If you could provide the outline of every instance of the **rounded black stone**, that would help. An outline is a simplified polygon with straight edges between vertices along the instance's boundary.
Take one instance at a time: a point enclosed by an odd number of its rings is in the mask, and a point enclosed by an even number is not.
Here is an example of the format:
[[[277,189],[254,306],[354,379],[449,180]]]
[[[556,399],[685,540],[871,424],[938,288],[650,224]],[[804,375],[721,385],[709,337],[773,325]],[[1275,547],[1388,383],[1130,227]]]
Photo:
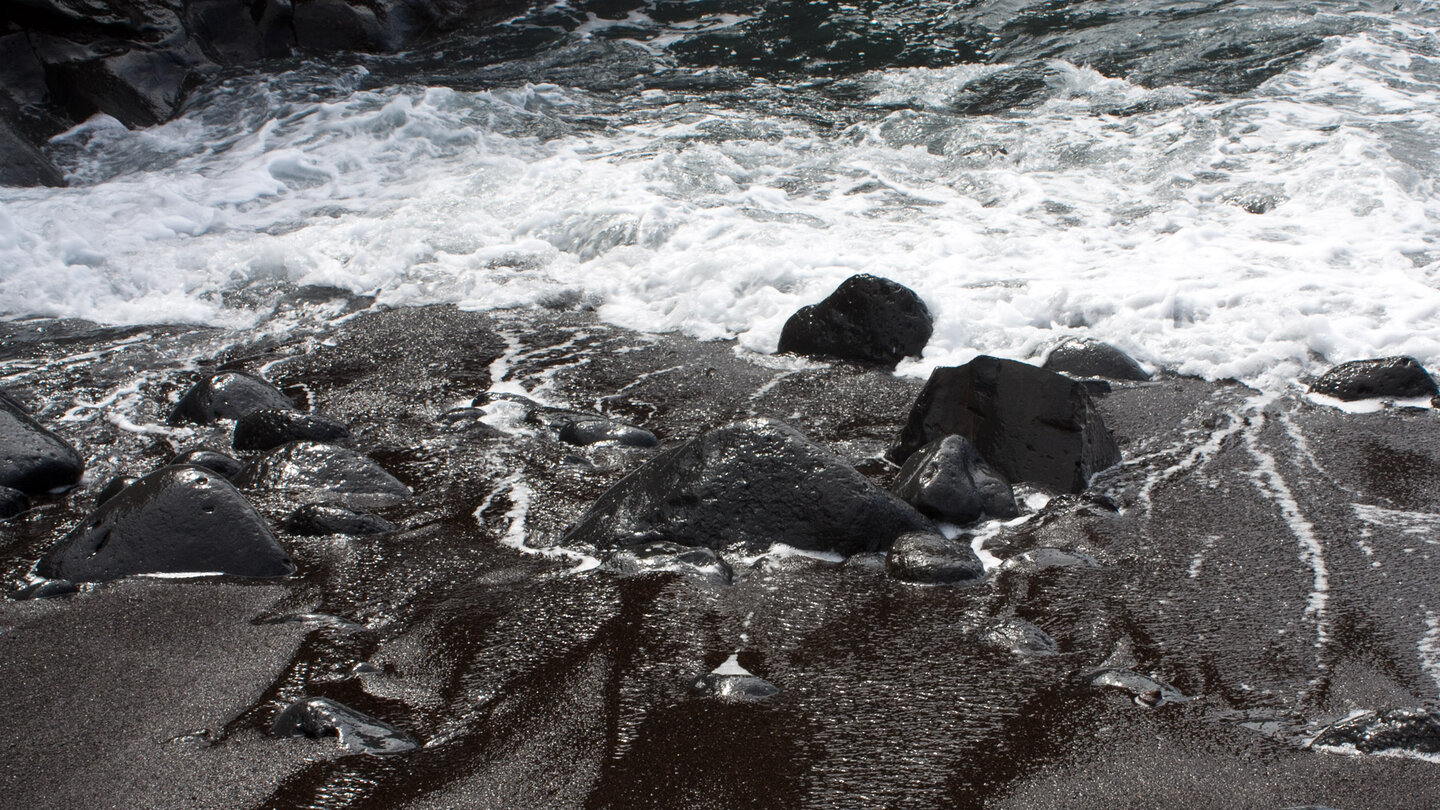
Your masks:
[[[235,479],[246,468],[244,463],[226,454],[206,448],[195,448],[176,456],[170,463],[174,465],[192,465],[209,469],[229,480]]]
[[[1311,392],[1347,401],[1384,397],[1395,398],[1433,397],[1438,393],[1435,381],[1419,362],[1407,355],[1347,362],[1333,367],[1310,387]]]
[[[17,516],[28,510],[31,502],[24,492],[7,487],[0,486],[0,520],[8,520]]]
[[[1041,367],[1047,370],[1065,373],[1075,377],[1104,378],[1126,381],[1148,381],[1152,377],[1132,358],[1114,346],[1091,338],[1081,337],[1070,337],[1059,342],[1048,353]]]
[[[903,581],[926,584],[946,584],[975,580],[984,576],[984,566],[970,546],[933,533],[914,532],[903,535],[895,540],[887,557],[886,570],[892,576]]]
[[[1010,484],[986,463],[970,441],[963,437],[951,435],[931,442],[909,457],[902,467],[892,490],[896,495],[931,517],[957,524],[969,523],[985,515],[1000,518],[1014,518],[1019,513]]]
[[[227,371],[208,376],[197,383],[181,398],[171,416],[172,423],[192,422],[206,424],[222,419],[238,419],[253,412],[266,409],[294,410],[294,403],[266,380],[241,372]]]
[[[118,475],[110,479],[99,491],[96,496],[96,502],[97,506],[106,502],[138,480],[136,476],[124,475]]]
[[[579,420],[567,423],[561,429],[559,435],[560,440],[570,444],[584,446],[604,442],[633,447],[653,447],[659,445],[655,435],[649,431],[636,427],[604,419],[594,420]]]
[[[290,410],[262,409],[245,415],[237,421],[232,442],[234,449],[242,451],[266,451],[293,441],[344,442],[351,437],[346,426],[327,417]]]
[[[289,529],[298,534],[310,536],[320,536],[340,534],[356,536],[367,536],[384,534],[396,531],[397,527],[389,521],[374,515],[331,504],[310,503],[297,508],[291,515],[287,524]]]
[[[920,356],[933,331],[933,317],[924,303],[913,291],[893,281],[869,275],[857,275],[846,280],[828,297],[819,303],[801,308],[784,325],[779,341],[778,351],[811,356],[856,360],[893,366],[903,358]]]
[[[0,398],[0,485],[32,496],[79,482],[84,470],[84,463],[75,448],[35,421],[12,397]]]

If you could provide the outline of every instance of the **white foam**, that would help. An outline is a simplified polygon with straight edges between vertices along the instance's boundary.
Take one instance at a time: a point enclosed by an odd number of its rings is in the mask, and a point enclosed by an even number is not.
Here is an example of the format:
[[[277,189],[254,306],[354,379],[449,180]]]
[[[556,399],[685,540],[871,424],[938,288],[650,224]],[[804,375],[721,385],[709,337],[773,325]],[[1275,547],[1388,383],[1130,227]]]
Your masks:
[[[738,653],[732,653],[730,657],[720,665],[710,672],[712,675],[723,676],[753,676],[753,674],[738,663]]]
[[[1440,618],[1433,612],[1426,609],[1425,616],[1426,629],[1418,644],[1418,652],[1422,668],[1435,682],[1440,689]]]

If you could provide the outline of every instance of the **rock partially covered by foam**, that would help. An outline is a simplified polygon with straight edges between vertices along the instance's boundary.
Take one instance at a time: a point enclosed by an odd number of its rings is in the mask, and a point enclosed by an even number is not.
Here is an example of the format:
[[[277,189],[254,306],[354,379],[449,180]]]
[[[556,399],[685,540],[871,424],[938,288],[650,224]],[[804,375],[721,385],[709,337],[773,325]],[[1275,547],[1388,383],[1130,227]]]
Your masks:
[[[306,737],[314,739],[335,737],[339,746],[351,752],[377,755],[401,753],[418,748],[416,740],[403,732],[370,716],[327,698],[304,698],[289,705],[277,716],[270,730],[277,736]]]
[[[766,700],[779,694],[780,690],[773,684],[753,674],[738,663],[738,655],[731,655],[729,659],[714,670],[696,680],[695,686],[696,690],[723,702],[736,703],[748,703]]]
[[[985,462],[971,442],[963,437],[951,435],[931,442],[909,457],[903,466],[892,489],[896,495],[931,517],[956,524],[970,523],[984,515],[1000,518],[1012,518],[1019,514],[1011,486],[1005,479]]]
[[[370,508],[394,505],[409,500],[412,495],[409,489],[369,458],[344,448],[313,442],[294,442],[271,451],[249,467],[235,483],[244,489],[284,494],[305,502],[333,503],[352,508]]]
[[[784,325],[779,341],[778,351],[813,356],[857,360],[894,366],[904,357],[919,357],[933,332],[933,318],[923,301],[912,290],[890,280],[868,275],[856,275],[846,280],[829,296],[819,303],[801,308]]]
[[[925,584],[948,584],[975,580],[984,576],[984,565],[968,544],[947,539],[940,534],[917,532],[903,535],[894,541],[886,562],[886,570],[891,576],[904,581]]]
[[[606,556],[604,563],[604,568],[626,575],[637,575],[655,572],[675,572],[685,574],[713,584],[728,585],[733,581],[733,570],[714,549],[682,546],[675,543],[661,542],[620,549]]]
[[[981,355],[963,366],[936,368],[917,399],[897,443],[888,451],[892,461],[903,462],[926,444],[950,434],[960,435],[971,441],[984,458],[1011,482],[1028,482],[1071,493],[1083,491],[1094,473],[1120,462],[1121,455],[1084,385],[1061,375],[1020,362]]]
[[[253,412],[266,409],[294,410],[294,404],[281,392],[263,379],[242,372],[228,371],[208,376],[197,383],[181,398],[171,416],[172,423],[193,422],[207,425],[221,419],[239,419]]]
[[[84,472],[84,463],[75,448],[37,422],[10,397],[0,397],[0,485],[31,495],[75,484]]]
[[[755,553],[780,543],[804,550],[850,554],[887,548],[895,538],[909,531],[935,531],[930,521],[907,504],[878,487],[839,456],[815,444],[790,426],[769,419],[754,419],[718,428],[654,458],[603,494],[564,539],[565,544],[615,548],[663,542]]]
[[[1327,726],[1311,742],[1311,746],[1352,747],[1360,752],[1403,751],[1431,755],[1440,754],[1440,716],[1435,711],[1421,708],[1398,708],[1380,712],[1363,712]]]
[[[248,413],[237,421],[233,435],[232,446],[239,451],[266,451],[293,441],[342,442],[350,440],[350,432],[346,426],[325,416],[284,409],[271,409],[267,408]]]
[[[398,528],[391,522],[372,514],[356,511],[333,504],[309,503],[301,506],[292,513],[288,521],[288,528],[297,534],[311,536],[320,536],[340,534],[354,536],[370,536],[392,533]]]
[[[1433,378],[1419,362],[1408,356],[1389,357],[1351,361],[1334,366],[1310,387],[1311,392],[1347,401],[1375,398],[1398,398],[1433,397],[1440,393]]]
[[[1127,381],[1148,381],[1152,377],[1133,358],[1114,346],[1091,338],[1081,337],[1068,337],[1056,344],[1048,353],[1041,367],[1047,370],[1064,373],[1077,377],[1102,378]]]
[[[255,578],[283,577],[292,574],[296,568],[263,519],[232,485],[211,470],[190,466],[170,466],[146,476],[104,502],[41,561],[38,570],[42,576],[77,581],[106,581],[134,574],[176,573],[216,573]]]

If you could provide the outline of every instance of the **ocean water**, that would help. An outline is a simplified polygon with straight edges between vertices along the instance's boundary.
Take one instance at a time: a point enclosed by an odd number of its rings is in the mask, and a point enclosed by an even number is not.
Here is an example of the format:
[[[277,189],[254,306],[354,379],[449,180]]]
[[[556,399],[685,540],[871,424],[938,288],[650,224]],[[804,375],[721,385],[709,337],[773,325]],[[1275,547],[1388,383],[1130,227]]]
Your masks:
[[[1151,367],[1282,391],[1340,361],[1403,353],[1440,367],[1440,3],[1044,3],[1007,1],[942,6],[876,3],[837,7],[807,23],[788,5],[650,3],[610,20],[565,4],[420,53],[342,63],[293,61],[203,87],[174,122],[133,132],[103,115],[55,138],[48,148],[72,182],[67,189],[0,189],[0,314],[71,317],[111,324],[200,323],[248,327],[268,321],[278,291],[315,284],[374,294],[381,305],[453,303],[465,308],[586,307],[624,327],[736,340],[746,351],[773,353],[785,318],[856,272],[886,276],[916,289],[936,316],[936,332],[923,357],[899,368],[915,376],[983,353],[1029,359],[1063,335],[1088,335],[1114,343]],[[496,36],[542,32],[523,52],[477,57]]]

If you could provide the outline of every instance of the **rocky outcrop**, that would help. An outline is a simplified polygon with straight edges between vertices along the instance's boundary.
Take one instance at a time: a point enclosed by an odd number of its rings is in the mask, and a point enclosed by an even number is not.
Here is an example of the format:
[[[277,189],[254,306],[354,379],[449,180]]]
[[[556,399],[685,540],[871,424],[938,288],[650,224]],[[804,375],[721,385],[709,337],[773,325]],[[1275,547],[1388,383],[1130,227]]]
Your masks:
[[[191,422],[207,425],[220,419],[240,419],[259,410],[294,410],[295,406],[284,394],[263,379],[242,372],[228,371],[208,376],[195,384],[179,401],[171,416],[172,423]]]
[[[933,318],[923,301],[912,290],[890,280],[868,275],[856,275],[846,280],[829,296],[819,303],[801,308],[784,324],[777,351],[817,357],[854,360],[894,366],[905,357],[919,357],[933,332]]]
[[[1114,346],[1091,338],[1071,337],[1061,341],[1051,348],[1040,367],[1048,370],[1084,378],[1104,378],[1126,381],[1148,381],[1152,377],[1135,360]]]
[[[902,468],[892,489],[895,494],[924,513],[936,519],[958,524],[969,523],[985,515],[998,518],[1012,518],[1019,515],[1012,488],[1006,480],[986,463],[970,441],[961,436],[950,435],[931,442],[908,458]]]
[[[1021,362],[981,355],[964,366],[936,368],[917,399],[897,443],[889,450],[890,459],[901,464],[925,444],[950,434],[963,436],[972,442],[986,460],[1012,482],[1029,482],[1071,493],[1083,491],[1094,473],[1120,462],[1120,453],[1082,383]]]
[[[0,397],[0,486],[7,487],[29,495],[35,495],[78,482],[84,470],[84,463],[75,448],[38,423],[14,400],[8,397]]]
[[[295,572],[295,566],[259,514],[235,488],[211,470],[192,466],[169,466],[139,480],[100,505],[92,515],[67,535],[38,565],[41,576],[76,581],[105,581],[136,574],[175,573],[216,573],[255,578],[285,577]]]
[[[1309,387],[1311,392],[1347,401],[1375,398],[1401,398],[1434,397],[1438,393],[1435,381],[1419,362],[1407,355],[1345,362],[1334,367]]]
[[[930,521],[899,499],[881,489],[837,455],[813,443],[787,424],[758,418],[715,429],[653,459],[604,493],[563,540],[568,545],[617,548],[669,541],[680,545],[759,552],[779,543],[806,550],[849,554],[886,549],[895,538],[910,531],[935,531]]]

